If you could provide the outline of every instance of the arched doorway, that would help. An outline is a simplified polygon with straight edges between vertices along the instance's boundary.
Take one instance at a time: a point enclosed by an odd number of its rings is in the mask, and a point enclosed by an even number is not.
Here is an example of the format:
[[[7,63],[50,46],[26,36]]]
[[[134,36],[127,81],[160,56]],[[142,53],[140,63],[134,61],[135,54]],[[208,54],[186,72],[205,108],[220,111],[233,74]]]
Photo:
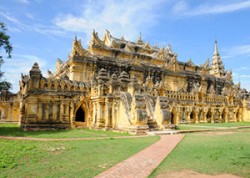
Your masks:
[[[83,107],[79,107],[76,112],[75,119],[76,122],[85,122],[85,113],[83,109],[81,108]]]

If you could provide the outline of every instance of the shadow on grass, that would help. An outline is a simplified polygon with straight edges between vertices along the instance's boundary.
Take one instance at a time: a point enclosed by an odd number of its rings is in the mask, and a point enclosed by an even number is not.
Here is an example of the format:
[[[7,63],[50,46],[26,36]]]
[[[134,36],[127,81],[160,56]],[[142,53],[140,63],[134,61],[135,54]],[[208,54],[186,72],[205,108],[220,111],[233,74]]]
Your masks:
[[[43,131],[24,131],[16,124],[0,124],[0,135],[3,136],[17,136],[21,137],[36,136],[40,135],[59,134],[63,133],[62,134],[70,132],[72,130],[59,130]]]
[[[16,124],[0,124],[0,136],[28,137],[43,138],[80,138],[107,137],[126,136],[133,136],[127,133],[122,133],[109,131],[97,130],[93,130],[86,128],[81,128],[62,130],[56,130],[30,131],[24,131]]]

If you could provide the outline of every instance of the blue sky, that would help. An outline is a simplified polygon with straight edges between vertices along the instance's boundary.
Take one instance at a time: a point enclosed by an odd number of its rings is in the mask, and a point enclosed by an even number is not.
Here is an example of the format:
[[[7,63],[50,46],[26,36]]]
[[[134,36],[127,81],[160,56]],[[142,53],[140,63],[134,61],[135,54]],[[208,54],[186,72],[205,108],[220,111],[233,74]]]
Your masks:
[[[14,48],[12,59],[7,59],[1,70],[5,72],[5,78],[13,83],[13,91],[18,91],[18,83],[21,72],[27,75],[34,62],[38,62],[45,77],[47,74],[47,70],[55,71],[55,62],[57,58],[66,61],[71,50],[73,40],[75,35],[82,40],[82,43],[86,49],[91,35],[94,28],[102,39],[106,29],[107,29],[117,38],[124,36],[126,40],[136,41],[141,32],[144,41],[148,41],[151,46],[156,45],[165,47],[167,44],[171,44],[173,51],[178,53],[178,60],[183,61],[187,61],[191,58],[196,65],[203,64],[208,57],[211,60],[213,52],[215,39],[217,39],[221,56],[226,69],[233,71],[233,78],[235,83],[241,82],[241,86],[250,89],[250,0],[158,0],[61,0],[0,0],[0,20],[6,24]]]

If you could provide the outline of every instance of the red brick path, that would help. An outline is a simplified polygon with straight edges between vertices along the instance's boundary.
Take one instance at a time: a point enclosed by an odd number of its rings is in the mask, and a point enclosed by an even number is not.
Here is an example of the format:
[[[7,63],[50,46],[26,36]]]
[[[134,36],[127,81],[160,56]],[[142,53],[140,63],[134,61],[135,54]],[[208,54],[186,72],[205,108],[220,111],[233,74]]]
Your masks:
[[[175,147],[182,139],[185,135],[176,134],[178,135],[160,135],[161,139],[157,142],[150,146],[146,148],[140,152],[121,162],[100,174],[95,177],[97,178],[123,178],[121,177],[128,178],[141,178],[148,177],[151,173],[162,161]]]

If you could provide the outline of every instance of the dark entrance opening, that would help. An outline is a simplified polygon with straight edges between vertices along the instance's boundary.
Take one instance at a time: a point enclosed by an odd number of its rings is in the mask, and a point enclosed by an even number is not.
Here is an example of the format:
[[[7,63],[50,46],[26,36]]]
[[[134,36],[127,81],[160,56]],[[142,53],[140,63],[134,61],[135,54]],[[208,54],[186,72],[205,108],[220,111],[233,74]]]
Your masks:
[[[175,121],[174,114],[175,113],[171,112],[171,121],[170,119],[171,124],[176,124]]]
[[[83,107],[79,107],[76,113],[75,121],[78,122],[85,122],[85,113],[83,109],[81,108]]]
[[[210,123],[211,123],[212,114],[210,108],[209,111],[208,111],[206,116],[207,118],[207,122]]]

